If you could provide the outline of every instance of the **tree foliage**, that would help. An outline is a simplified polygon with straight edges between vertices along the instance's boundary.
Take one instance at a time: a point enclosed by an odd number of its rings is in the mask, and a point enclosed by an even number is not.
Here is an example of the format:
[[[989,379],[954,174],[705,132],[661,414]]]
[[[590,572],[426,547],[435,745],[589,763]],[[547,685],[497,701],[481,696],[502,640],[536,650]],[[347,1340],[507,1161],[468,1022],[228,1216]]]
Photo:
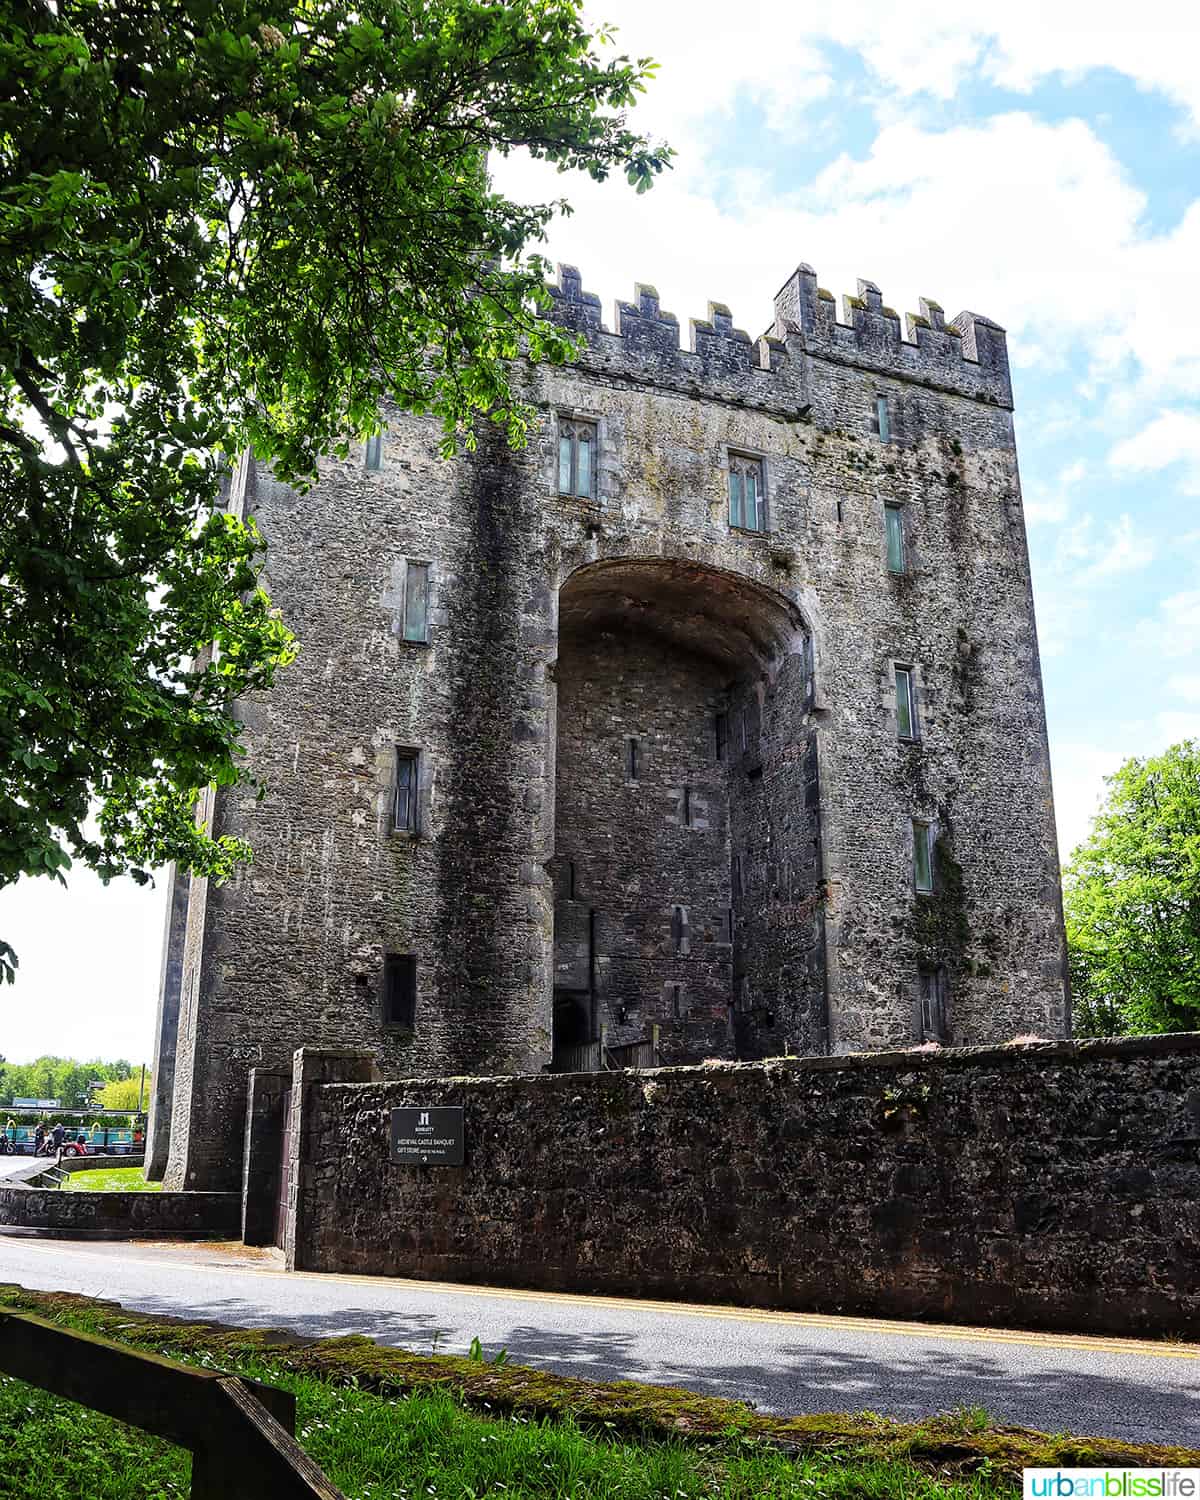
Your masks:
[[[0,1057],[0,1107],[11,1107],[14,1097],[59,1098],[64,1109],[72,1109],[94,1103],[92,1083],[99,1079],[106,1083],[128,1077],[136,1072],[127,1058],[106,1062],[97,1060],[82,1062],[75,1059],[45,1055],[28,1064],[9,1063]],[[134,1076],[135,1094],[132,1108],[136,1106],[136,1076]]]
[[[139,1073],[112,1079],[98,1091],[93,1103],[106,1109],[120,1109],[136,1111],[140,1103],[144,1108],[149,1101],[152,1084],[151,1076],[147,1072],[144,1081]]]
[[[540,317],[545,267],[529,250],[561,203],[519,205],[491,189],[486,157],[519,149],[600,179],[617,170],[643,190],[670,155],[629,129],[624,115],[653,69],[612,53],[607,33],[588,31],[576,0],[56,0],[7,0],[0,23],[0,886],[25,872],[60,877],[72,858],[141,880],[167,860],[220,879],[248,850],[193,817],[200,789],[244,778],[231,699],[269,685],[295,646],[258,582],[261,541],[252,518],[224,514],[218,501],[222,471],[247,443],[286,481],[304,487],[320,455],[377,426],[381,399],[441,418],[449,446],[485,413],[521,442],[529,415],[510,393],[507,362],[519,352],[561,362],[573,353],[572,337]]]
[[[1107,782],[1108,794],[1088,840],[1075,851],[1064,875],[1064,897],[1077,1033],[1094,1034],[1200,1029],[1200,744],[1186,740],[1156,757],[1128,760]]]

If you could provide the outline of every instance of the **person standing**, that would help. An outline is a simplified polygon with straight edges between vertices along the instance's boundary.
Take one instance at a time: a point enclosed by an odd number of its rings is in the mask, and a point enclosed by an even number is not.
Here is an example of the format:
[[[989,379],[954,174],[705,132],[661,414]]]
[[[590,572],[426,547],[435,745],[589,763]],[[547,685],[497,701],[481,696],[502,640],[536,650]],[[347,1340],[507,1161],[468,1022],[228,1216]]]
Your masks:
[[[46,1133],[44,1125],[40,1120],[36,1126],[34,1134],[33,1153],[36,1156],[42,1156]]]
[[[51,1133],[51,1138],[53,1147],[53,1151],[57,1153],[61,1149],[65,1135],[65,1127],[61,1122],[57,1122],[53,1127]]]

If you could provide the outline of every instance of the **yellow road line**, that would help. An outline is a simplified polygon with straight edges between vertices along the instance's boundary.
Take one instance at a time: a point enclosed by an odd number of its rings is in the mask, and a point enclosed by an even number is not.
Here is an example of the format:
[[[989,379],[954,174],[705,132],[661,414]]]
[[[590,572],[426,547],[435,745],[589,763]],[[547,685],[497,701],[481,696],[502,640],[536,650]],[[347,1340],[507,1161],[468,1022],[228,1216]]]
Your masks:
[[[933,1323],[676,1302],[616,1296],[497,1287],[393,1277],[295,1271],[243,1261],[189,1260],[164,1257],[121,1258],[121,1266],[175,1267],[333,1284],[398,1288],[416,1294],[433,1292],[484,1299],[575,1305],[793,1327],[797,1329],[826,1329],[923,1339],[936,1342],[980,1342],[1167,1359],[1200,1360],[1200,1346],[1115,1337]],[[20,1240],[21,1245],[100,1260],[109,1260],[112,1254],[41,1240]]]

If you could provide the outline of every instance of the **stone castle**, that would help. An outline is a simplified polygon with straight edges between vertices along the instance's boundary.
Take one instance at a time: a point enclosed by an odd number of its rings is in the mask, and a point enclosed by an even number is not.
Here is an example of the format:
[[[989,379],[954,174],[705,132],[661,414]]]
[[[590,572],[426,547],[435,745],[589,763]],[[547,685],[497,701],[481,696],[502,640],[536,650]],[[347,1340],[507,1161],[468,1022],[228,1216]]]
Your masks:
[[[267,583],[303,648],[275,691],[237,704],[252,767],[269,792],[211,791],[200,813],[214,830],[248,838],[257,857],[226,887],[176,877],[169,902],[148,1170],[177,1188],[234,1188],[239,1181],[249,1070],[286,1068],[299,1045],[370,1050],[383,1077],[518,1073],[994,1041],[1067,1032],[1062,919],[1045,721],[1003,329],[925,300],[905,328],[869,281],[842,308],[802,264],[777,294],[773,327],[755,342],[715,303],[681,350],[679,325],[648,285],[617,306],[613,332],[574,269],[562,267],[550,315],[587,339],[570,367],[516,365],[514,386],[541,418],[523,451],[481,423],[477,450],[442,461],[436,420],[388,411],[383,435],[322,464],[319,484],[300,496],[246,459],[231,480],[230,507],[256,516],[268,542]]]

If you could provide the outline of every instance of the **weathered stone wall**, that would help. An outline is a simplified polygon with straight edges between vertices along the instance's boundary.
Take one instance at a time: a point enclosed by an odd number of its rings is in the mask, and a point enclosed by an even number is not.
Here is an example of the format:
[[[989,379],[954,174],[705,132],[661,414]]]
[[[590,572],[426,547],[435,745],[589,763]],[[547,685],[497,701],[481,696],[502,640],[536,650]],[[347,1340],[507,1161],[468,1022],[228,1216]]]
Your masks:
[[[493,433],[449,464],[438,457],[438,424],[390,412],[380,471],[365,470],[362,450],[322,463],[320,484],[301,498],[244,463],[231,484],[231,503],[255,515],[268,540],[268,583],[303,649],[274,692],[239,704],[250,761],[269,794],[221,793],[201,810],[215,829],[249,838],[257,859],[222,890],[193,882],[187,910],[167,1183],[191,1188],[236,1185],[250,1067],[284,1069],[298,1044],[368,1049],[385,1075],[536,1071],[552,1059],[556,895],[560,961],[575,969],[590,903],[563,893],[564,859],[606,868],[599,933],[614,945],[605,981],[629,1018],[613,1042],[645,1033],[673,955],[644,956],[679,886],[704,908],[734,907],[731,952],[714,937],[694,963],[695,1020],[663,1038],[671,1058],[902,1046],[915,1038],[922,973],[941,968],[948,984],[947,1038],[962,1044],[1066,1030],[1061,913],[1044,719],[1002,330],[964,313],[950,331],[931,303],[905,339],[868,283],[840,326],[804,267],[779,294],[772,336],[753,344],[716,305],[681,350],[678,325],[644,286],[608,332],[575,273],[563,269],[553,315],[588,335],[576,365],[514,369],[518,387],[542,418],[527,448],[514,454]],[[683,840],[666,803],[638,831],[648,867],[635,870],[626,798],[616,797],[609,828],[581,811],[577,788],[603,748],[589,745],[580,687],[608,637],[663,668],[658,701],[642,673],[619,705],[615,680],[594,682],[605,735],[637,717],[648,739],[699,746],[718,697],[749,720],[746,753],[695,771],[726,825]],[[557,423],[567,416],[598,425],[597,492],[581,500],[556,492]],[[729,454],[762,457],[769,527],[762,535],[729,527]],[[384,1025],[380,982],[387,953],[416,955],[418,1004],[412,1031]],[[421,828],[416,838],[390,826],[397,745],[422,752]],[[429,641],[403,639],[405,561],[431,567]],[[914,667],[922,738],[908,745],[896,735],[894,664]],[[913,890],[913,817],[935,829],[938,873],[932,896]],[[885,501],[902,505],[909,567],[899,576],[886,567]],[[671,677],[685,655],[708,663],[685,692]],[[715,851],[745,859],[741,899]],[[887,443],[874,425],[880,396],[891,403]],[[568,806],[556,813],[556,755]],[[695,759],[681,748],[671,787]]]
[[[308,1095],[307,1174],[298,1203],[295,1264],[300,1268],[731,1302],[746,1305],[1192,1337],[1200,1335],[1200,1039],[1190,1036],[735,1064],[650,1072],[476,1080],[459,1079],[318,1088]],[[415,1104],[464,1107],[467,1158],[463,1168],[412,1168],[388,1163],[389,1109]]]
[[[556,890],[556,990],[578,992],[594,985],[598,1016],[614,1045],[639,1040],[649,1025],[659,1024],[664,1060],[728,1047],[732,944],[727,929],[730,902],[728,808],[723,766],[715,762],[712,719],[723,702],[724,677],[712,661],[635,636],[606,632],[581,641],[562,639],[557,669],[558,713],[555,860]],[[630,768],[628,740],[636,740],[636,767]],[[670,984],[682,985],[677,1005],[668,990]],[[683,913],[673,931],[674,907]]]
[[[18,1185],[4,1185],[0,1187],[0,1224],[40,1230],[65,1236],[96,1237],[109,1239],[174,1237],[232,1239],[239,1235],[241,1224],[241,1201],[237,1193],[206,1192],[78,1191]],[[85,1170],[113,1165],[113,1159],[81,1162],[67,1170]],[[128,1158],[117,1158],[121,1165],[128,1165]]]

